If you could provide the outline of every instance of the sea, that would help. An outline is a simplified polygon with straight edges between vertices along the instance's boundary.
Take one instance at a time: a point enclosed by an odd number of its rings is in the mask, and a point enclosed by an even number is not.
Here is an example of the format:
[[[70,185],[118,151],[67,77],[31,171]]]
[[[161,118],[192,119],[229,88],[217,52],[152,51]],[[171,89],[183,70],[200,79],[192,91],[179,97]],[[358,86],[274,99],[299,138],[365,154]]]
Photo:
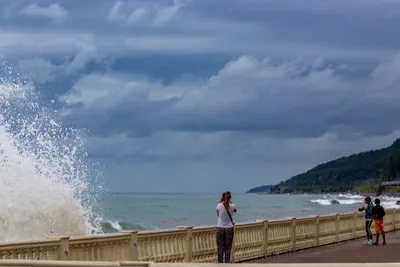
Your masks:
[[[117,232],[123,230],[139,230],[170,229],[179,226],[195,226],[215,225],[217,220],[216,213],[216,206],[220,197],[218,193],[202,194],[128,194],[110,193],[103,196],[99,202],[104,220],[102,227],[104,232]],[[337,213],[356,212],[363,204],[364,195],[342,194],[304,195],[288,195],[254,194],[237,193],[232,195],[233,202],[237,205],[238,211],[234,216],[234,221],[238,223],[253,222],[259,219],[273,220],[291,217],[304,217]],[[381,200],[384,207],[389,208],[399,207],[396,203],[400,198],[382,196]]]
[[[91,136],[85,130],[73,128],[69,123],[70,113],[57,106],[57,101],[45,102],[33,83],[21,79],[6,63],[1,63],[0,69],[0,242],[42,239],[51,236],[77,236],[110,233],[126,230],[140,230],[169,229],[178,226],[203,226],[216,224],[216,206],[221,193],[199,194],[127,194],[111,193],[101,186],[104,180],[99,167],[93,160],[93,156],[88,154],[86,146],[87,140]],[[233,193],[233,201],[239,208],[233,219],[238,223],[250,222],[260,219],[279,219],[287,217],[303,217],[333,213],[355,212],[362,204],[363,195],[265,195]],[[383,198],[382,205],[387,208],[396,207],[397,198]]]

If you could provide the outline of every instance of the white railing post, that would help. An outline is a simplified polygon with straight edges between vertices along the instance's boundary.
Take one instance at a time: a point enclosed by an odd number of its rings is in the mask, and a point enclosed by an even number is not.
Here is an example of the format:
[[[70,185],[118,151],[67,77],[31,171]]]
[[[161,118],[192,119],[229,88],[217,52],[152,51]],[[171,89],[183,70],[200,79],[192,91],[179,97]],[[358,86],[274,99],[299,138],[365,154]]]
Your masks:
[[[297,236],[296,230],[297,232],[296,225],[296,218],[292,218],[292,223],[291,227],[292,231],[291,236],[292,251],[296,251],[296,234]]]
[[[138,239],[138,231],[122,231],[122,233],[128,234],[130,235],[129,246],[129,257],[125,260],[132,261],[137,261],[138,259],[138,245],[137,247]]]
[[[263,235],[262,233],[263,239],[263,257],[267,257],[268,255],[268,220],[256,220],[256,222],[262,222],[263,224],[263,229],[262,227]]]
[[[192,262],[193,252],[193,227],[191,226],[178,226],[175,228],[186,230],[185,247],[185,262]]]
[[[60,240],[60,249],[59,254],[60,260],[65,261],[67,261],[69,258],[69,241],[70,237],[61,237]]]
[[[353,239],[356,239],[357,237],[357,214],[355,211],[353,214]]]
[[[336,214],[336,240],[338,244],[339,242],[340,226],[340,215],[338,214]]]
[[[320,245],[319,242],[320,226],[320,223],[319,222],[320,216],[316,216],[316,234],[315,232],[316,246],[318,247]]]
[[[232,243],[230,262],[233,263],[236,261],[236,248],[237,232],[239,231],[235,230],[238,228],[236,227],[235,226],[233,230],[234,232],[234,237]]]

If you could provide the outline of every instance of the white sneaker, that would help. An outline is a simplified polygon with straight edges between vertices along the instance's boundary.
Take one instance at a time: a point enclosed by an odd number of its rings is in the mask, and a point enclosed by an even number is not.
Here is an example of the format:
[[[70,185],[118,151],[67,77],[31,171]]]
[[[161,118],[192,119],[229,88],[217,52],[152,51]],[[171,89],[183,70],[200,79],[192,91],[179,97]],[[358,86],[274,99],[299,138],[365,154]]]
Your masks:
[[[374,244],[374,241],[373,240],[369,240],[368,243],[369,244]]]
[[[370,240],[367,240],[363,242],[366,244],[368,244]]]

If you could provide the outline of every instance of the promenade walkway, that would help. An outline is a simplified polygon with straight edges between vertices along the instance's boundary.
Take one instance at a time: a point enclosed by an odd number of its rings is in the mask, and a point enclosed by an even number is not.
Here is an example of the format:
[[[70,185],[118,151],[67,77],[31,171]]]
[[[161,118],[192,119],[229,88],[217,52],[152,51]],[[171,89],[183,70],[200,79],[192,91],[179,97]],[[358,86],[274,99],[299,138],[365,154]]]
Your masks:
[[[378,246],[367,245],[363,243],[365,239],[359,239],[338,244],[316,248],[279,255],[268,258],[251,261],[245,263],[368,263],[383,263],[400,262],[400,233],[389,233],[387,236],[387,245],[385,246],[380,245]]]

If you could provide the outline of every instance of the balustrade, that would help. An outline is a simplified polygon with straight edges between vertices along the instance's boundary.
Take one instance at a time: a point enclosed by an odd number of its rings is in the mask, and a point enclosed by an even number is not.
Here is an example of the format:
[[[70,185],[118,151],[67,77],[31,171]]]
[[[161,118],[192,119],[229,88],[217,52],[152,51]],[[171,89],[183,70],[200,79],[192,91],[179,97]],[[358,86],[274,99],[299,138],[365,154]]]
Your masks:
[[[51,237],[46,240],[30,241],[8,244],[0,244],[0,259],[5,260],[54,260],[114,262],[131,261],[172,263],[177,262],[187,262],[210,263],[217,262],[216,227],[203,227],[195,228],[188,226],[180,226],[176,229],[168,230],[139,232],[135,231],[127,231],[116,234],[99,235],[79,237]],[[365,226],[364,213],[356,213],[338,214],[301,218],[289,218],[281,220],[257,220],[256,222],[239,224],[235,225],[235,234],[232,252],[232,260],[237,262],[315,247],[347,241],[365,236]],[[385,227],[386,233],[400,228],[400,209],[387,209],[385,219]]]

